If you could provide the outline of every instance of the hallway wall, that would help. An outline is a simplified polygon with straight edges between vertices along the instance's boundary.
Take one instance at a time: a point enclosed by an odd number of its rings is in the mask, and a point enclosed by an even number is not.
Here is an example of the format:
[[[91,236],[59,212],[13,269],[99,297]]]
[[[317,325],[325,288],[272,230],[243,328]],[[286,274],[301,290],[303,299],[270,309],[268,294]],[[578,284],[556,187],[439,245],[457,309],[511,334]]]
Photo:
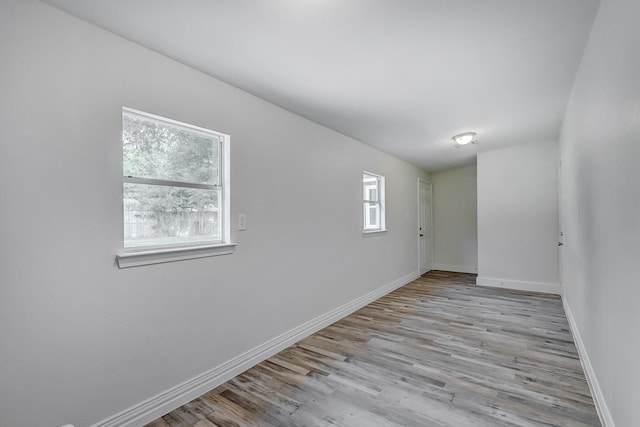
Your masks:
[[[557,178],[558,156],[558,143],[545,143],[521,145],[478,154],[478,284],[483,285],[555,293],[560,293],[559,267],[557,242],[559,233],[558,218],[558,183]]]
[[[7,0],[0,2],[0,142],[0,201],[3,209],[0,234],[0,425],[13,427],[58,426],[69,423],[85,427],[132,407],[151,416],[157,402],[186,398],[180,393],[208,380],[215,382],[240,359],[249,362],[304,328],[317,319],[331,319],[337,310],[381,289],[397,286],[418,276],[417,235],[417,178],[430,178],[421,169],[314,123],[35,0]],[[232,240],[238,243],[236,254],[118,270],[114,256],[123,248],[121,107],[125,106],[215,130],[231,135],[231,212]],[[362,170],[386,176],[386,233],[362,235]],[[247,214],[247,231],[235,232],[238,213]],[[155,397],[154,404],[134,406]]]
[[[477,252],[477,167],[474,165],[432,173],[433,193],[434,269],[438,270],[477,273]]]
[[[594,393],[607,427],[613,426],[624,427],[638,425],[640,418],[640,340],[637,335],[640,324],[640,283],[637,266],[640,256],[640,166],[640,29],[637,20],[640,15],[640,2],[633,0],[602,0],[567,110],[561,140],[564,251],[563,278],[565,301],[574,320],[587,371],[591,376]]]

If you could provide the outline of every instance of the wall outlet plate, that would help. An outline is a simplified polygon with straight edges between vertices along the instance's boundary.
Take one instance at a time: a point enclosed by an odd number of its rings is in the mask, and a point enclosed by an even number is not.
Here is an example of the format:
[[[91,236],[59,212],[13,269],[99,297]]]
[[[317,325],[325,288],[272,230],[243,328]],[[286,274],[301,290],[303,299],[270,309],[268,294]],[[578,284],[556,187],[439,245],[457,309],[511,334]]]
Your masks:
[[[239,231],[243,231],[247,229],[247,215],[245,214],[239,214],[238,217],[238,224],[237,228]]]

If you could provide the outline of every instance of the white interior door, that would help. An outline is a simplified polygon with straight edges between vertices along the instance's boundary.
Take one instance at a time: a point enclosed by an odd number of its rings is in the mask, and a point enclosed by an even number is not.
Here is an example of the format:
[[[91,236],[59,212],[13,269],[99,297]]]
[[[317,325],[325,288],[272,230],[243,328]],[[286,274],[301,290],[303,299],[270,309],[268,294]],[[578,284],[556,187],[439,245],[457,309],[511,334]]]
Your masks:
[[[432,238],[431,197],[431,184],[420,179],[418,182],[418,213],[419,257],[419,263],[420,275],[432,269]]]

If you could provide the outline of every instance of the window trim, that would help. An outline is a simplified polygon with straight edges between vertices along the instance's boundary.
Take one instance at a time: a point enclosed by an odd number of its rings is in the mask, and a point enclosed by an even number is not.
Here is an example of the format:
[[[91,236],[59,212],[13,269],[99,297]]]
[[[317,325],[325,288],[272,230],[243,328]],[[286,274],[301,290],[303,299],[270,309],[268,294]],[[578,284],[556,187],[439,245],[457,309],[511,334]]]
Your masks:
[[[366,171],[362,171],[362,195],[363,199],[362,204],[362,233],[365,234],[382,233],[386,232],[386,217],[385,213],[386,209],[385,198],[385,176]],[[377,183],[376,187],[377,191],[377,200],[370,200],[365,198],[364,185],[365,185],[364,181],[365,175],[376,178]],[[379,227],[375,228],[367,228],[367,207],[373,204],[377,205],[379,210],[380,222]]]
[[[120,269],[139,266],[171,262],[192,259],[231,254],[235,252],[236,243],[225,243],[227,244],[203,245],[181,246],[139,250],[137,251],[127,250],[117,254],[116,259]]]
[[[150,185],[169,186],[174,187],[193,188],[200,189],[219,190],[223,190],[224,187],[219,185],[203,184],[168,180],[152,178],[145,178],[129,176],[123,176],[123,183],[146,184]]]
[[[129,113],[142,116],[150,120],[184,129],[191,132],[217,137],[219,142],[219,185],[191,183],[153,178],[143,178],[123,175],[122,184],[128,183],[170,186],[189,188],[219,190],[221,194],[220,201],[222,205],[219,209],[220,215],[221,242],[212,240],[201,242],[125,247],[123,234],[122,249],[116,254],[116,260],[119,268],[124,268],[207,257],[230,254],[235,252],[236,243],[231,242],[230,209],[230,136],[219,132],[123,106],[122,114]],[[122,217],[122,226],[120,230],[124,230],[124,217]]]

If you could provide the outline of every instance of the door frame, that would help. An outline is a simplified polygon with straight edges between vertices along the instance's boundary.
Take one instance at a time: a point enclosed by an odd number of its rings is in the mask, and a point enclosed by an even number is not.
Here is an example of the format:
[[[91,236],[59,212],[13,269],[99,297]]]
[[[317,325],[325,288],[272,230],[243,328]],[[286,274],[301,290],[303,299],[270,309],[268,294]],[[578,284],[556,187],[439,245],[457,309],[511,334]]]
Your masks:
[[[417,180],[417,219],[416,230],[418,231],[417,235],[418,251],[418,270],[420,275],[432,270],[433,268],[433,213],[433,187],[432,183],[423,178],[419,177]],[[423,270],[421,262],[422,258],[421,254],[422,248],[420,234],[420,222],[421,220],[420,215],[421,211],[420,200],[420,193],[421,185],[426,185],[429,189],[428,195],[429,223],[430,234],[428,248],[429,256],[427,269]]]
[[[558,181],[558,249],[558,272],[560,285],[562,294],[564,294],[563,285],[565,281],[564,276],[565,273],[564,268],[564,260],[565,256],[564,247],[564,215],[565,207],[564,203],[563,172],[563,164],[561,158],[558,163],[557,177]]]

